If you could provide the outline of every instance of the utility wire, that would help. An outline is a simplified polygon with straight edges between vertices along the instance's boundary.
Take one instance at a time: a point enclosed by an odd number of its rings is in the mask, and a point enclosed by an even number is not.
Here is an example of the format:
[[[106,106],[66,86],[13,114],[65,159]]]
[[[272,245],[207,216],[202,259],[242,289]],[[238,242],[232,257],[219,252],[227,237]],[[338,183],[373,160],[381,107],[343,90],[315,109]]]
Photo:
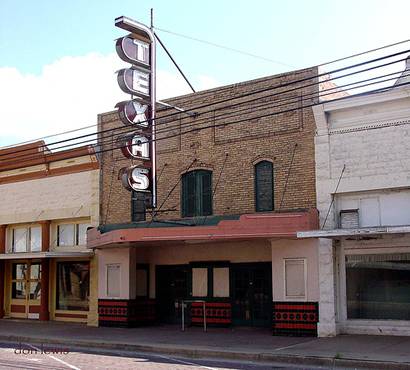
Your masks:
[[[205,44],[212,46],[241,54],[269,62],[292,68],[296,68],[294,66],[275,60],[241,50],[230,47],[200,39],[189,36],[183,34],[170,31],[156,27],[154,27],[156,30],[170,34],[187,39]]]
[[[154,218],[161,209],[170,196],[181,181],[181,175],[178,180],[168,193],[161,204],[155,212],[153,213],[150,224],[154,221]],[[197,158],[194,158],[194,159],[184,171],[185,172],[189,171],[189,170],[192,166],[197,160]]]
[[[340,175],[334,192],[332,198],[331,202],[328,209],[324,222],[322,226],[322,230],[325,226],[330,212],[332,206],[334,202],[334,195],[336,195],[338,189],[343,175],[346,168],[346,165],[344,164]]]
[[[367,96],[378,93],[383,92],[387,90],[391,90],[410,85],[410,82],[406,82],[404,83],[398,84],[388,88],[382,88],[350,96],[347,96],[330,100],[325,103],[327,103],[349,99],[359,96]],[[250,120],[247,118],[241,120],[226,122],[222,123],[222,124],[206,126],[189,130],[185,132],[163,138],[161,139],[166,139],[177,136],[181,136],[191,132],[195,132],[203,130],[209,128],[214,128],[223,127],[243,122]],[[318,102],[306,105],[298,107],[284,110],[255,117],[253,119],[266,117],[270,116],[274,116],[285,113],[300,110],[318,105],[323,104],[323,102]],[[97,154],[112,151],[116,149],[121,149],[122,146],[117,146],[119,147],[98,150],[90,154]],[[76,158],[79,156],[75,154],[67,158],[65,159]]]
[[[391,78],[375,82],[357,86],[349,89],[344,90],[339,87],[333,87],[329,89],[323,90],[318,94],[315,92],[309,94],[305,94],[303,97],[294,97],[283,99],[281,101],[287,101],[291,100],[290,102],[281,104],[273,104],[269,102],[261,104],[255,107],[261,109],[253,109],[252,113],[271,108],[275,108],[295,104],[302,103],[307,100],[311,100],[308,96],[315,96],[319,95],[319,98],[336,93],[340,93],[376,84],[384,83],[390,80],[394,80],[397,78]],[[248,106],[238,110],[237,110],[232,114],[228,113],[214,116],[219,119],[213,122],[220,121],[222,116],[224,119],[244,115],[240,112],[249,110]],[[203,123],[211,121],[207,118],[201,121],[195,121],[194,123],[188,124],[183,127],[185,130],[195,126],[198,126]],[[159,141],[182,135],[186,132],[181,131],[182,132],[169,136],[159,137],[154,141]],[[382,78],[383,76],[379,76],[368,79],[340,86],[349,86],[368,81]],[[27,157],[27,155],[19,155],[7,161],[3,161],[3,165],[6,164],[14,163],[18,157]],[[111,142],[111,136],[107,136],[98,142],[99,145],[103,145],[107,143],[107,140]],[[158,130],[158,133],[162,133],[166,131],[173,131],[177,128],[175,126],[170,128],[165,128],[162,130]],[[248,116],[248,119],[257,119],[261,116]],[[402,72],[395,72],[387,75],[394,75]],[[122,148],[121,147],[113,147],[113,150]],[[333,91],[326,94],[323,93],[329,91]],[[10,152],[6,154],[10,157]],[[38,154],[42,157],[42,152]],[[32,159],[33,155],[30,155],[30,159]],[[221,125],[214,125],[217,127]],[[89,143],[89,140],[85,141]],[[356,96],[356,94],[351,96]],[[209,128],[209,126],[204,128]],[[263,107],[268,106],[267,108]]]
[[[215,110],[221,110],[230,108],[236,106],[245,104],[247,102],[255,101],[269,97],[284,94],[291,91],[296,91],[300,89],[322,83],[320,82],[316,82],[310,84],[280,92],[255,98],[250,100],[245,101],[218,108]],[[52,145],[69,141],[93,135],[98,135],[102,136],[106,132],[111,132],[115,130],[119,130],[123,131],[123,133],[135,131],[135,127],[122,126],[118,128],[103,130],[98,133],[96,133],[80,136],[73,139],[67,139],[45,145],[44,147],[48,148]],[[397,61],[386,63],[382,65],[368,68],[363,70],[357,71],[330,79],[326,80],[328,81],[349,76],[366,71],[400,62],[406,59],[402,59]],[[55,148],[52,150],[60,149],[64,147],[86,143],[91,141],[95,141],[97,139],[89,139],[84,141],[73,143]],[[376,77],[358,82],[351,83],[344,86],[356,84],[358,83],[376,79],[395,74],[404,73],[399,71],[394,73]],[[170,122],[165,122],[157,124],[157,126],[166,125],[169,126],[163,130],[157,128],[157,132],[160,133],[165,131],[169,131],[173,129],[169,125],[172,121]],[[24,152],[33,149],[28,148],[17,150],[11,153],[0,153],[0,160],[2,156],[9,156],[14,153]],[[165,116],[157,118],[160,120],[166,117]],[[211,109],[210,111],[205,112],[201,113],[204,114],[212,111]],[[324,92],[326,90],[322,90],[319,94]],[[338,87],[335,87],[331,89],[337,89]],[[343,85],[339,87],[343,87]]]
[[[285,195],[287,188],[290,175],[292,166],[293,164],[295,153],[298,145],[296,142],[293,149],[293,151],[290,164],[288,168],[288,170],[285,184],[280,203],[279,212],[282,208],[282,207]]]
[[[211,204],[213,204],[213,202],[217,189],[219,183],[223,172],[229,155],[227,152],[225,155],[225,158],[220,171],[218,178],[212,193],[211,196]],[[202,226],[205,224],[207,219],[208,215],[205,215],[204,220],[203,218]]]
[[[350,68],[354,68],[379,61],[389,58],[404,54],[410,52],[410,49],[378,58],[372,60],[359,63],[341,68],[336,69],[332,71],[316,75],[316,76],[301,78],[303,79],[294,80],[284,83],[254,91],[247,93],[241,94],[237,96],[225,99],[215,102],[203,104],[192,108],[186,111],[193,111],[204,108],[220,104],[225,102],[234,100],[268,91],[280,88],[307,81],[334,73],[340,72]],[[115,128],[111,129],[103,130],[98,133],[99,134],[106,132],[123,129],[129,127],[122,127],[120,128]],[[97,134],[95,133],[90,134],[79,136],[70,140],[73,140],[95,135]],[[163,116],[160,118],[162,119],[180,114],[179,112]],[[47,144],[49,146],[65,142],[69,140],[61,140],[56,142]],[[369,68],[371,69],[376,68],[380,68],[377,66]],[[22,149],[21,151],[29,150],[27,149]],[[399,61],[391,62],[392,63],[396,63]],[[363,72],[364,71],[359,71],[355,73]],[[0,155],[8,155],[6,154],[0,154]]]
[[[316,67],[319,67],[337,62],[349,59],[384,49],[406,43],[410,41],[410,39],[405,40],[394,43],[386,45],[380,47],[355,54],[337,59],[316,65]],[[65,134],[74,132],[93,127],[96,125],[91,125],[72,130],[66,131],[46,136],[40,138],[22,142],[2,147],[2,149],[24,144],[57,136],[60,136]],[[164,30],[157,28],[160,31],[167,32],[171,33],[172,32]],[[272,62],[277,63],[276,60]]]
[[[331,64],[356,57],[360,56],[377,51],[388,48],[410,42],[410,38],[405,40],[383,46],[358,53],[345,57],[340,58],[330,61],[316,65],[319,67]]]
[[[197,92],[195,90],[183,72],[170,53],[161,40],[155,32],[154,31],[154,35],[156,39],[157,39],[164,50],[175,66],[184,79],[187,83],[191,89],[193,93]]]
[[[267,58],[262,56],[257,55],[244,51],[225,46],[194,37],[171,31],[155,27],[157,30],[180,37],[209,45],[219,48],[228,50],[263,60],[288,67],[295,68],[295,67],[285,63]],[[315,66],[320,67],[342,61],[360,56],[388,48],[410,42],[410,39],[406,39],[401,41],[389,44],[362,52],[343,57],[329,61],[317,65]]]

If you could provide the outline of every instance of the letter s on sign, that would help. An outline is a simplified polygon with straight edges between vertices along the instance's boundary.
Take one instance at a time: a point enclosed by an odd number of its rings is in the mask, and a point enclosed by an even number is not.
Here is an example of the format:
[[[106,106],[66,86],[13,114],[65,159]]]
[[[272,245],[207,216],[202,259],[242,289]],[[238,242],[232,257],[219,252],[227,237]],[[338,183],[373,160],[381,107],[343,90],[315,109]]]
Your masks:
[[[144,191],[148,191],[150,185],[150,181],[148,176],[149,172],[149,169],[143,168],[137,166],[133,166],[125,169],[122,173],[121,178],[123,185],[127,190]]]

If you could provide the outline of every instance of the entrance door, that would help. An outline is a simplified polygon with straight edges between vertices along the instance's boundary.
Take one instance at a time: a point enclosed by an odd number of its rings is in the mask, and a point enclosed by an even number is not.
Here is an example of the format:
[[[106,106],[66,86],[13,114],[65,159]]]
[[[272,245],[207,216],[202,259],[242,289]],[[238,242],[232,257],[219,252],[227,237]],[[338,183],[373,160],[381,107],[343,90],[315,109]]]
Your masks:
[[[235,264],[231,265],[232,300],[232,314],[233,324],[249,326],[271,326],[272,318],[272,280],[271,263],[254,263],[252,264]]]
[[[41,263],[39,262],[20,261],[18,262],[12,263],[11,296],[11,307],[10,311],[12,317],[35,319],[39,319],[41,292]]]
[[[182,299],[186,299],[189,298],[190,288],[190,267],[187,265],[174,265],[170,266],[157,266],[156,271],[156,293],[158,308],[158,315],[161,322],[173,324],[179,322],[181,318],[180,310],[178,305]]]

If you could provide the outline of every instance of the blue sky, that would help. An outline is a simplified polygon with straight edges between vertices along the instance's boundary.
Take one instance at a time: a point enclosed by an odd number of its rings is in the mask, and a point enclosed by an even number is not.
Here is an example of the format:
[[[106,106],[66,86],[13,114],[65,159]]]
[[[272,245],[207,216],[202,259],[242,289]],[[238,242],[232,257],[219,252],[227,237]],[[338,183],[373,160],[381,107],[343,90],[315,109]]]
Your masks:
[[[95,123],[97,114],[112,109],[121,93],[116,91],[114,70],[118,67],[114,54],[114,39],[125,34],[114,26],[115,17],[125,15],[148,24],[150,8],[154,8],[156,27],[240,49],[278,61],[288,66],[260,60],[216,48],[158,31],[161,38],[196,88],[202,89],[232,83],[312,65],[383,45],[410,38],[408,23],[410,1],[350,1],[284,1],[264,0],[244,1],[218,0],[198,1],[98,0],[53,0],[0,0],[0,9],[0,116],[8,119],[1,124],[0,145],[8,145],[15,142]],[[161,49],[158,56],[159,83],[163,97],[182,94],[189,90]]]

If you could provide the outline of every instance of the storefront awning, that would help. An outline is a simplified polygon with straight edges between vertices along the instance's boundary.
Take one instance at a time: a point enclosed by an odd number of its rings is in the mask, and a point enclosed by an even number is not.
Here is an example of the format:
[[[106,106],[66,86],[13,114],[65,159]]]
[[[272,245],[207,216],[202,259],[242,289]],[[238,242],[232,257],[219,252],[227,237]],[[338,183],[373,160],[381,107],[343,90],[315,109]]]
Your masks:
[[[294,212],[279,212],[248,214],[237,216],[216,216],[205,218],[164,221],[106,225],[87,231],[87,248],[103,248],[117,246],[128,246],[138,244],[162,244],[170,242],[184,242],[188,243],[206,241],[226,241],[279,238],[296,238],[296,231],[317,229],[318,225],[318,214],[316,209]]]
[[[393,226],[373,227],[363,228],[341,229],[322,230],[302,231],[297,232],[297,238],[324,238],[337,239],[353,237],[363,238],[366,237],[374,237],[391,234],[397,234],[410,233],[410,225],[405,225],[403,226]]]
[[[47,252],[32,252],[27,253],[23,252],[19,253],[10,253],[0,254],[0,260],[5,260],[28,259],[33,259],[56,258],[71,258],[88,257],[93,255],[93,251],[89,250],[84,251],[67,251],[61,252],[57,251]]]

